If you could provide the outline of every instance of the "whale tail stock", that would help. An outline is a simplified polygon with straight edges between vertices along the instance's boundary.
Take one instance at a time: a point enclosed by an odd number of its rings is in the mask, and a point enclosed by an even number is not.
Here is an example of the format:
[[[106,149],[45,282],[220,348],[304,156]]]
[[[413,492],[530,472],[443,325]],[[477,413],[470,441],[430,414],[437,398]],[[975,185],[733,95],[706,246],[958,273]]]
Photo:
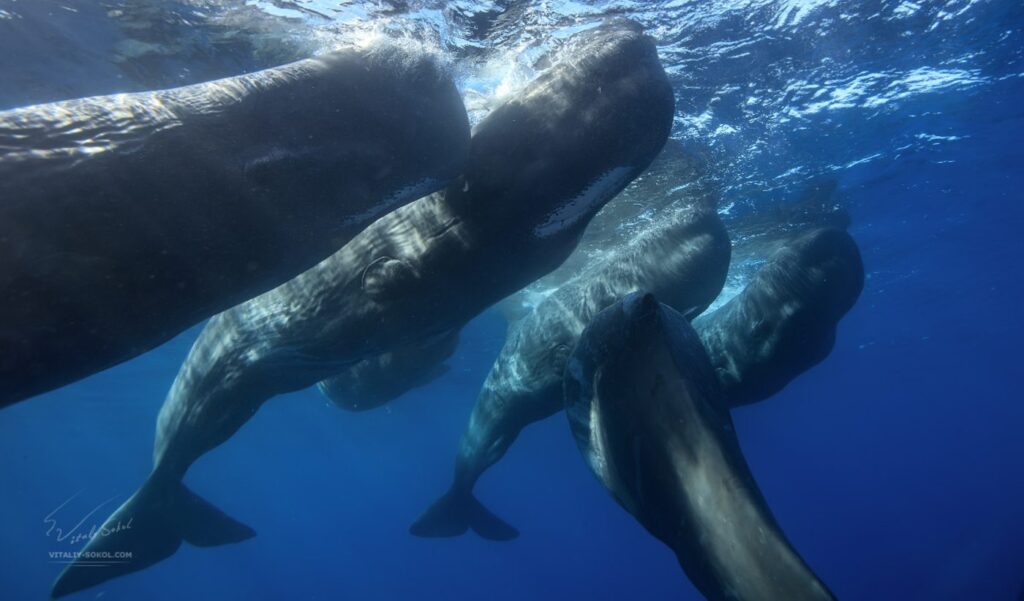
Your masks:
[[[61,573],[53,584],[50,597],[56,598],[97,585],[113,578],[141,570],[174,554],[184,540],[200,548],[244,541],[256,535],[254,530],[230,517],[188,489],[179,481],[168,482],[158,480],[151,475],[140,489],[114,512],[95,533],[82,551]]]
[[[419,537],[451,537],[460,535],[471,529],[484,539],[499,541],[507,541],[519,536],[518,530],[491,512],[470,492],[462,493],[450,490],[431,505],[410,527],[410,533]]]

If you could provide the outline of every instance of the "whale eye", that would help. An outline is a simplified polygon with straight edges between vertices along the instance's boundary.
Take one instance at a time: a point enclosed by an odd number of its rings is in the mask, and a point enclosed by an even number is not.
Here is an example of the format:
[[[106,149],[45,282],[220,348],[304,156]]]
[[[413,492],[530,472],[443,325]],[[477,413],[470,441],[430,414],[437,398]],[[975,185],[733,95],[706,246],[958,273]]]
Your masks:
[[[761,340],[767,337],[769,326],[768,321],[764,319],[760,319],[751,323],[749,332],[752,339],[755,340]]]
[[[388,257],[379,257],[370,263],[364,270],[362,278],[362,287],[365,292],[372,297],[377,298],[388,296],[410,285],[417,280],[417,275],[414,269],[404,261]]]
[[[564,344],[558,344],[552,348],[552,362],[556,365],[564,365],[568,360],[571,350],[569,346]]]

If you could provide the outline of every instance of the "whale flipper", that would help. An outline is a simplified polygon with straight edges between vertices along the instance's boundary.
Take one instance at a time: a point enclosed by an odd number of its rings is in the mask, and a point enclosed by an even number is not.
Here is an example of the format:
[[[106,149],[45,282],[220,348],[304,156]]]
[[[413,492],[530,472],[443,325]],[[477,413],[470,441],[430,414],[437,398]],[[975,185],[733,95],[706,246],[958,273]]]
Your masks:
[[[255,536],[255,531],[230,517],[214,506],[189,490],[179,482],[168,483],[156,482],[151,478],[140,489],[109,517],[82,551],[82,555],[64,569],[55,581],[50,596],[57,598],[148,567],[172,555],[180,546],[183,540],[201,548],[239,542]]]
[[[461,535],[470,528],[480,536],[488,540],[505,541],[518,537],[518,530],[487,509],[472,493],[461,494],[449,491],[428,508],[410,527],[410,533],[419,537],[449,537]]]

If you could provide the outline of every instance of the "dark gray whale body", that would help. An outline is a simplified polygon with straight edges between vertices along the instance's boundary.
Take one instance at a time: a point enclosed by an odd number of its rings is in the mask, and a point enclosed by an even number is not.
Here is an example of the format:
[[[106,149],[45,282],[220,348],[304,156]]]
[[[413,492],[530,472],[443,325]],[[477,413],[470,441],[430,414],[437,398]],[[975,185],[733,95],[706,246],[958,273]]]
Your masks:
[[[212,318],[199,337],[171,389],[158,417],[153,471],[143,486],[106,521],[106,525],[133,519],[133,529],[90,541],[85,551],[128,550],[143,560],[100,569],[72,564],[57,579],[52,593],[58,597],[143,568],[172,554],[184,540],[202,546],[236,542],[253,533],[186,490],[180,480],[199,456],[227,440],[266,400],[278,394],[305,388],[362,360],[419,341],[437,340],[454,333],[486,307],[554,268],[570,254],[591,216],[649,165],[668,137],[674,109],[672,92],[652,41],[634,24],[617,22],[578,34],[566,43],[561,60],[488,116],[474,130],[465,174],[444,191],[411,203],[379,219],[332,256],[287,283]]]
[[[845,231],[832,228],[820,228],[799,235],[774,253],[743,292],[712,313],[699,317],[693,322],[711,358],[724,393],[730,405],[735,406],[758,402],[775,394],[797,376],[823,360],[833,349],[837,323],[852,307],[863,289],[864,269],[857,245]]]
[[[525,426],[555,414],[563,408],[562,376],[568,357],[585,325],[600,311],[637,289],[656,290],[674,305],[699,314],[718,296],[724,283],[730,259],[730,243],[725,228],[712,207],[677,211],[662,224],[630,245],[572,279],[546,298],[530,315],[514,325],[481,390],[457,453],[453,484],[411,527],[411,533],[420,536],[455,536],[471,528],[483,537],[497,540],[514,537],[518,532],[488,512],[471,493],[482,472],[501,459]]]
[[[711,601],[808,601],[834,598],[789,544],[767,506],[742,455],[726,403],[700,339],[684,317],[656,300],[653,295],[635,293],[600,313],[584,331],[565,371],[566,411],[574,437],[590,469],[624,509],[631,513],[649,532],[673,550],[689,579]]]
[[[170,90],[79,99],[0,112],[0,288],[5,292],[0,314],[0,406],[53,389],[147,351],[200,320],[280,284],[317,263],[382,214],[446,185],[460,173],[468,151],[470,129],[460,96],[444,66],[426,50],[382,42],[360,49],[344,50],[252,74]]]
[[[334,376],[317,383],[321,393],[341,408],[351,411],[364,411],[381,406],[413,388],[424,385],[446,373],[449,368],[443,363],[456,349],[459,337],[456,331],[431,340],[409,344],[393,351],[362,360]]]
[[[561,287],[514,327],[485,382],[460,443],[451,488],[413,524],[411,531],[419,536],[454,536],[472,528],[483,537],[495,539],[515,537],[515,529],[494,517],[471,494],[481,474],[502,458],[524,427],[558,412],[562,407],[560,383],[567,354],[593,316],[629,292],[643,288],[669,301],[664,304],[693,314],[690,309],[702,310],[721,289],[728,260],[728,239],[717,217],[706,216],[691,223],[684,221],[647,235],[659,243],[640,247],[638,253],[609,257],[609,266],[590,269]],[[822,227],[799,235],[774,253],[743,292],[712,313],[698,317],[693,323],[714,365],[726,403],[736,406],[764,400],[782,389],[788,382],[825,358],[833,346],[837,322],[853,306],[863,286],[863,268],[856,244],[845,231]],[[635,270],[631,279],[615,275],[624,270]],[[673,242],[680,248],[671,253]]]
[[[524,318],[533,310],[531,292],[537,289],[555,290],[595,263],[595,256],[623,246],[636,237],[636,227],[622,227],[648,220],[659,223],[683,217],[678,211],[690,206],[697,210],[713,210],[718,197],[717,187],[707,175],[707,165],[701,149],[687,149],[670,139],[647,170],[604,207],[588,225],[575,250],[557,269],[496,304],[494,308],[511,323]],[[360,411],[374,408],[415,388],[427,384],[447,372],[446,361],[455,350],[455,339],[450,339],[447,345],[429,341],[408,345],[385,354],[365,359],[317,385],[322,393],[338,406],[347,410]]]

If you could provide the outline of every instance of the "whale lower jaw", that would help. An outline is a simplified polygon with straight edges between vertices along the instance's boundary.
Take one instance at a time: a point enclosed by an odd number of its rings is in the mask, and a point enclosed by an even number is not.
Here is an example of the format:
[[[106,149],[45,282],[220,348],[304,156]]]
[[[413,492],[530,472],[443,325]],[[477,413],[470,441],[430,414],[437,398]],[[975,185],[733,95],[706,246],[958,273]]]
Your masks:
[[[443,183],[440,179],[425,178],[393,191],[382,200],[361,213],[351,215],[344,220],[342,225],[347,227],[367,224],[403,205],[427,195],[441,187]]]
[[[579,194],[566,202],[548,216],[543,223],[536,226],[533,231],[534,235],[539,238],[549,237],[577,224],[581,221],[591,216],[624,187],[632,178],[635,172],[635,168],[631,166],[621,166],[609,170],[590,184]]]

